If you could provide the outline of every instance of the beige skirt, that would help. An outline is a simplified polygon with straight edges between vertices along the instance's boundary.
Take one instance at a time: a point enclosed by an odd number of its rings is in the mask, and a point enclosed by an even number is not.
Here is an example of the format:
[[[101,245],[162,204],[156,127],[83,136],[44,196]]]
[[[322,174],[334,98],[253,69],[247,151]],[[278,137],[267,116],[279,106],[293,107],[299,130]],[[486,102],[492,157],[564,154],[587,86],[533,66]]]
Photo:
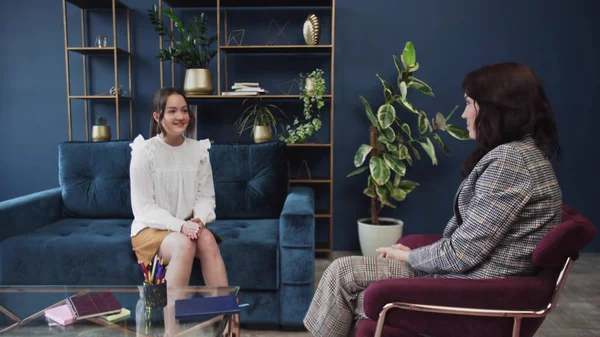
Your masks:
[[[141,231],[135,236],[131,238],[132,248],[136,255],[138,260],[143,262],[146,266],[153,260],[155,255],[157,254],[161,244],[165,237],[172,233],[171,231],[152,228],[146,228]]]

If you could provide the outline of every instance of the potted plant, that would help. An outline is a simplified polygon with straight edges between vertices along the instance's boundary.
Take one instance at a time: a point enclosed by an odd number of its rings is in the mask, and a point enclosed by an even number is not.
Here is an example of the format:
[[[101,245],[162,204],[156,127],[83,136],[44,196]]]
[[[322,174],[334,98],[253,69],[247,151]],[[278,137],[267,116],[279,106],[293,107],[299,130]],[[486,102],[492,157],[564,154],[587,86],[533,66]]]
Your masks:
[[[393,86],[376,73],[383,86],[384,101],[374,113],[369,103],[364,97],[360,96],[370,123],[370,143],[360,145],[355,153],[354,160],[355,169],[346,176],[350,177],[368,171],[368,181],[363,193],[371,199],[370,218],[363,218],[358,220],[359,239],[363,256],[376,256],[375,248],[393,245],[401,236],[404,223],[399,219],[379,217],[379,214],[384,207],[396,208],[393,201],[401,201],[420,184],[404,178],[408,166],[412,166],[414,160],[421,160],[420,148],[431,159],[433,166],[437,165],[437,160],[434,142],[449,156],[450,152],[439,136],[439,132],[444,131],[459,140],[469,140],[468,131],[464,128],[447,123],[458,107],[455,107],[446,117],[439,113],[430,121],[425,111],[419,109],[407,99],[409,88],[415,89],[420,93],[434,97],[431,87],[413,75],[419,68],[413,44],[409,40],[406,44],[400,59],[394,55],[393,59],[398,72],[397,81]],[[397,114],[396,105],[410,112],[417,120],[418,131],[413,132],[410,125]]]
[[[178,63],[186,68],[184,87],[184,91],[188,94],[204,95],[213,94],[214,90],[213,74],[208,68],[210,61],[214,58],[217,53],[217,49],[212,49],[212,45],[217,41],[217,36],[208,36],[207,20],[204,12],[199,17],[194,17],[194,23],[184,28],[182,21],[175,14],[172,9],[164,9],[162,12],[170,18],[179,33],[179,40],[175,39],[174,32],[168,32],[163,21],[159,16],[158,8],[155,4],[152,9],[148,10],[148,15],[152,24],[155,26],[155,31],[162,37],[167,36],[173,45],[160,50],[156,57],[162,61],[169,60]]]
[[[98,116],[95,121],[95,123],[92,127],[92,141],[94,142],[105,141],[109,141],[111,138],[111,131],[110,126],[106,125],[106,119],[100,116]]]
[[[264,104],[260,98],[259,98],[258,102],[250,105],[243,111],[242,115],[238,118],[234,124],[234,127],[240,136],[246,130],[250,129],[255,143],[260,143],[270,141],[272,140],[272,129],[276,132],[277,120],[274,113],[279,112],[285,117],[284,113],[280,108],[273,104]],[[242,106],[245,104],[248,99],[244,99]]]
[[[306,139],[321,128],[322,124],[320,117],[320,110],[324,105],[324,101],[323,96],[326,89],[322,69],[317,69],[307,74],[300,73],[300,98],[303,102],[304,107],[303,112],[304,121],[301,123],[296,116],[291,126],[287,124],[286,129],[289,135],[286,139],[283,135],[280,135],[280,140],[290,143],[301,143],[306,142]]]

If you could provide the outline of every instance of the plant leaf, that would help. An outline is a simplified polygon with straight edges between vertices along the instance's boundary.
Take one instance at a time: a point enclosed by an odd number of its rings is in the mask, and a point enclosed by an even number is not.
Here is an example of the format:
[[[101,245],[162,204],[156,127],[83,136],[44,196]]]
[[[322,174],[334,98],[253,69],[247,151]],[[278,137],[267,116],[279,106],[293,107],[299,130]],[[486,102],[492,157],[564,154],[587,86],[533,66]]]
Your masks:
[[[413,151],[414,155],[417,160],[421,160],[421,158],[420,154],[415,146],[411,143],[409,143],[409,144]]]
[[[419,91],[424,94],[434,97],[436,97],[435,96],[432,90],[427,84],[414,81],[410,83],[409,86]]]
[[[390,169],[402,176],[404,176],[406,172],[406,165],[402,161],[395,157],[384,152],[383,156],[384,160]]]
[[[402,68],[399,60],[397,56],[395,55],[393,55],[394,63],[396,67],[399,74],[402,74]]]
[[[403,123],[401,127],[401,128],[405,134],[406,133],[409,137],[411,139],[412,139],[410,126],[406,123]]]
[[[415,187],[419,186],[419,184],[415,182],[408,180],[402,180],[398,185],[397,187],[409,192],[413,191],[415,188]]]
[[[408,192],[400,188],[393,188],[390,194],[393,199],[399,201],[403,201],[406,197],[407,193]]]
[[[371,188],[367,188],[362,192],[366,195],[372,198],[377,198],[377,196],[375,192]]]
[[[348,178],[359,174],[367,170],[368,168],[368,166],[364,166],[359,168],[358,168],[354,170],[346,176]]]
[[[379,127],[379,125],[377,119],[373,113],[370,105],[366,99],[362,96],[359,96],[359,97],[365,108],[366,113],[368,118],[372,124],[373,125],[377,127]]]
[[[435,122],[436,128],[440,130],[445,131],[446,129],[446,120],[442,114],[438,112],[436,115]]]
[[[422,134],[426,132],[428,127],[428,120],[426,115],[422,110],[418,118],[418,125],[420,134]]]
[[[419,114],[419,112],[414,106],[414,105],[401,97],[399,97],[395,100],[399,103],[405,108],[411,112],[417,114]]]
[[[393,128],[388,127],[388,128],[382,130],[382,135],[385,139],[385,142],[387,146],[387,143],[391,143],[395,140],[396,136],[395,132]]]
[[[410,68],[414,66],[416,62],[416,54],[414,46],[412,42],[408,41],[405,46],[402,56],[403,59],[407,66]]]
[[[434,133],[432,136],[433,138],[444,152],[448,155],[451,155],[451,152],[443,142],[440,137],[437,133]]]
[[[390,177],[390,171],[384,160],[378,157],[371,157],[369,165],[371,175],[376,183],[376,184],[380,186],[386,184]]]
[[[449,124],[447,124],[446,129],[447,132],[453,137],[459,140],[468,140],[470,139],[468,130],[464,128],[455,125]]]
[[[429,138],[426,138],[426,142],[419,142],[419,143],[423,148],[427,154],[428,154],[432,161],[433,166],[438,164],[435,152],[435,149],[433,144]]]
[[[393,91],[393,87],[384,79],[378,74],[375,75],[380,79],[380,80],[382,84],[384,87],[384,91],[385,103],[388,104],[392,102],[394,98]]]
[[[455,112],[457,110],[458,106],[458,105],[454,107],[454,108],[445,119],[447,122]]]
[[[377,114],[377,118],[382,129],[385,129],[390,127],[393,123],[396,117],[396,112],[394,107],[390,104],[384,104],[379,107]]]
[[[367,156],[371,151],[373,147],[367,144],[363,144],[361,145],[360,145],[356,153],[355,152],[354,163],[355,167],[360,167],[364,162]]]
[[[401,81],[399,85],[399,87],[401,94],[402,99],[406,100],[407,91],[407,87],[406,82],[402,81]]]

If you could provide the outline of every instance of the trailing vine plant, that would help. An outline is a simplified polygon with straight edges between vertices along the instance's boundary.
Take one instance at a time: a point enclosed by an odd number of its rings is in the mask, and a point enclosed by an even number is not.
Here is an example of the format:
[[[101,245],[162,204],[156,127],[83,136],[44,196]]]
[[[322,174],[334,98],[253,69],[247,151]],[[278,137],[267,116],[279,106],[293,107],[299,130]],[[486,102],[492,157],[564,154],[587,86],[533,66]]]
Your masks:
[[[286,139],[283,135],[279,135],[279,139],[288,143],[304,143],[308,137],[312,135],[321,128],[322,124],[320,116],[320,111],[324,105],[323,96],[326,90],[325,83],[323,76],[324,71],[320,69],[316,69],[308,74],[300,73],[300,97],[304,105],[302,122],[296,116],[291,126],[286,125],[286,130],[289,136]],[[311,86],[307,86],[307,81],[313,82]]]

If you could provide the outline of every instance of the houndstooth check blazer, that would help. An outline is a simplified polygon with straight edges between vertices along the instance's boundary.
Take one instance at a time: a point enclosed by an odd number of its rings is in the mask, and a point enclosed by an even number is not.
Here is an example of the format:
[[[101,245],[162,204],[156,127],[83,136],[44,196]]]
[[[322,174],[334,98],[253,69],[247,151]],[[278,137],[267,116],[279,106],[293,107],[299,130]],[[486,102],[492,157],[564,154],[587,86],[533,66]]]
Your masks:
[[[445,227],[442,239],[433,244],[413,250],[409,255],[410,262],[415,272],[415,276],[426,277],[480,278],[496,278],[528,276],[537,272],[532,260],[532,254],[537,244],[543,236],[560,223],[562,216],[562,193],[550,163],[536,146],[532,138],[527,137],[522,140],[498,146],[483,157],[461,184],[454,199],[454,214]]]

